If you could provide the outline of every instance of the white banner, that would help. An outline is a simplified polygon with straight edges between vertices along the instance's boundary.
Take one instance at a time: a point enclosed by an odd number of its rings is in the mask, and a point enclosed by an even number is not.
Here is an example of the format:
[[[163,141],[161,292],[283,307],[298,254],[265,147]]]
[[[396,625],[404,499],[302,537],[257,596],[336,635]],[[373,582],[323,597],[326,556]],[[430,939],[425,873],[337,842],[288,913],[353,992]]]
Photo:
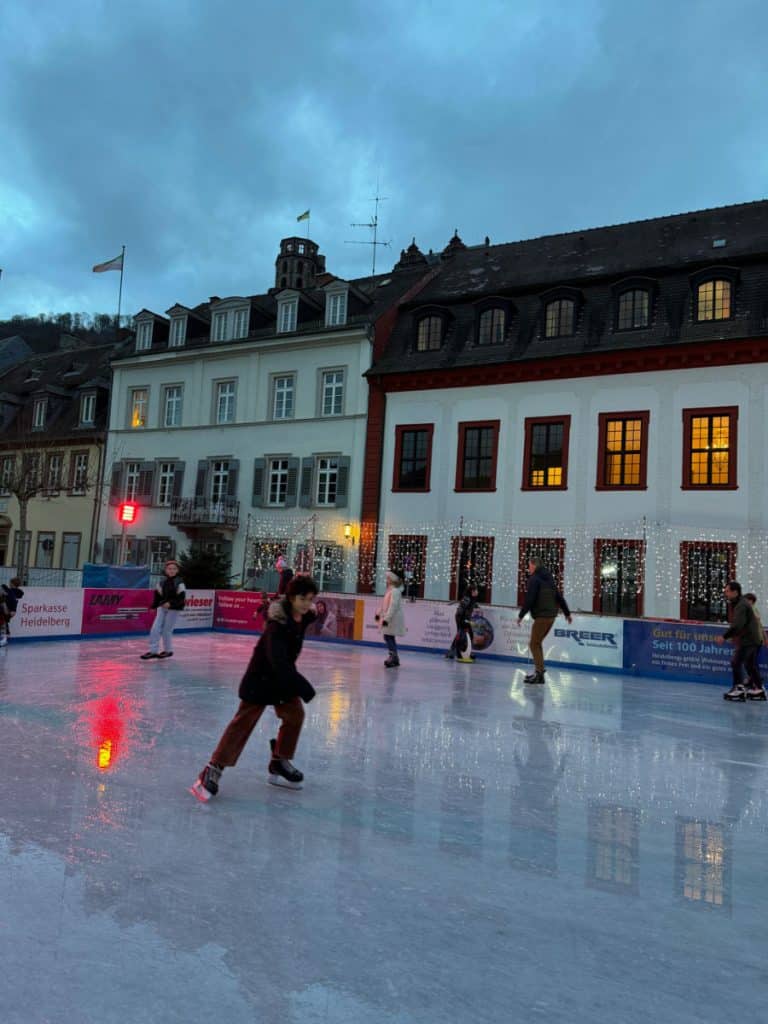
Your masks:
[[[212,629],[214,612],[215,590],[191,590],[187,589],[185,607],[178,619],[178,629]]]
[[[81,631],[84,591],[80,589],[54,588],[25,588],[24,596],[18,603],[17,611],[10,624],[11,637],[35,637],[79,635]]]

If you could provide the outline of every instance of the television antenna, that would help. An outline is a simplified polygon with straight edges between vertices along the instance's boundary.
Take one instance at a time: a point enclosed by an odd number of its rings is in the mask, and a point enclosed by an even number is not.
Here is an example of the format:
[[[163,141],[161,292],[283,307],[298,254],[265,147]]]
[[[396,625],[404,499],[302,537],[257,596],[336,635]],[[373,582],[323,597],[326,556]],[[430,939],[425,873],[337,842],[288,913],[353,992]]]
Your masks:
[[[377,180],[376,196],[371,200],[375,203],[373,219],[368,222],[359,222],[351,223],[351,227],[363,227],[372,230],[372,237],[370,241],[349,240],[345,240],[345,244],[371,245],[372,249],[372,276],[375,276],[377,247],[390,247],[391,243],[390,241],[383,242],[378,240],[378,209],[381,202],[386,201],[389,197],[379,195],[379,185]]]

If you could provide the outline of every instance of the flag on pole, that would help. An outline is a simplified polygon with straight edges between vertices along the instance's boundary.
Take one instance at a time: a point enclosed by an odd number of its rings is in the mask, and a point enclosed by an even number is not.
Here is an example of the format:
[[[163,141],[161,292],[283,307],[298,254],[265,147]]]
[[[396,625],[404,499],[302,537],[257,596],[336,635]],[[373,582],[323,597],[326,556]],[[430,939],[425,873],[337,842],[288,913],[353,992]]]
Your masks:
[[[296,218],[298,223],[305,220],[309,220],[310,216],[310,210],[308,209]]]
[[[123,253],[121,255],[110,260],[99,264],[94,265],[92,269],[94,273],[100,273],[113,270],[118,271],[123,271]]]

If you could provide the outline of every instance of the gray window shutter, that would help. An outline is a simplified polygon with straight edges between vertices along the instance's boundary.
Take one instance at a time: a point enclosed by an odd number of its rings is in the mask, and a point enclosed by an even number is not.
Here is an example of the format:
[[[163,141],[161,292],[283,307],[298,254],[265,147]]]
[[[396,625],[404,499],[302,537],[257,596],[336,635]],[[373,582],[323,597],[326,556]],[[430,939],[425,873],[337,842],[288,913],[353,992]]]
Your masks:
[[[229,464],[227,482],[227,497],[236,498],[238,493],[239,460],[229,460]]]
[[[299,503],[300,507],[311,507],[313,503],[312,498],[312,485],[314,465],[315,460],[314,457],[306,457],[302,459],[301,476],[301,485]]]
[[[122,463],[118,462],[113,464],[109,498],[109,505],[117,505],[120,503],[122,494],[122,481],[123,467]],[[70,456],[70,487],[72,486],[74,478],[74,456]]]
[[[174,476],[172,496],[174,498],[180,498],[182,493],[185,464],[184,462],[174,462]]]
[[[148,539],[140,539],[136,541],[135,552],[135,564],[138,566],[143,566],[147,564],[148,560]]]
[[[154,463],[149,462],[141,463],[136,496],[137,503],[145,507],[152,505],[154,501],[153,492],[154,473],[155,469]]]
[[[291,507],[296,506],[297,502],[298,481],[300,461],[298,458],[288,458],[288,467],[286,489],[286,507]]]
[[[205,498],[207,494],[207,484],[209,465],[208,460],[199,460],[195,488],[195,498]]]
[[[254,471],[252,497],[252,507],[262,507],[265,502],[264,490],[265,486],[266,462],[265,458],[258,458],[254,460]]]
[[[103,563],[109,565],[113,564],[114,554],[114,540],[111,538],[106,538],[103,547]]]
[[[348,503],[349,474],[351,458],[347,456],[341,456],[338,461],[337,483],[335,507],[340,508],[346,507]]]

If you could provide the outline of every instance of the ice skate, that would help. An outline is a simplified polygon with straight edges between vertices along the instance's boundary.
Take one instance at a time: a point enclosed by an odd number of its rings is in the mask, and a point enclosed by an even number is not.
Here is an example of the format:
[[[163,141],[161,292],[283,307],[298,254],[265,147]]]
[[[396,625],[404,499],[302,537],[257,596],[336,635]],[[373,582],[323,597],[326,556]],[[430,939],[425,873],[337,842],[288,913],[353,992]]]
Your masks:
[[[163,659],[172,657],[174,652],[172,651],[165,651],[158,654],[156,658]]]
[[[746,702],[746,687],[742,684],[734,685],[730,690],[723,694],[723,698],[728,701]]]
[[[767,697],[765,689],[762,687],[750,687],[746,692],[747,699],[751,701],[766,701]]]
[[[155,659],[160,657],[157,653],[149,651],[141,655],[140,658],[142,660],[146,660]]]
[[[538,671],[524,677],[524,683],[529,684],[536,685],[545,684],[545,676],[544,672],[538,672]]]
[[[302,772],[295,768],[289,760],[275,756],[276,740],[271,738],[270,745],[272,756],[268,768],[268,782],[274,785],[292,789],[301,789],[304,776]]]
[[[400,665],[399,659],[390,657],[385,660],[384,665],[387,668],[399,667]]]
[[[202,802],[207,802],[218,793],[219,787],[219,782],[223,769],[209,763],[204,768],[190,790],[195,797]]]

